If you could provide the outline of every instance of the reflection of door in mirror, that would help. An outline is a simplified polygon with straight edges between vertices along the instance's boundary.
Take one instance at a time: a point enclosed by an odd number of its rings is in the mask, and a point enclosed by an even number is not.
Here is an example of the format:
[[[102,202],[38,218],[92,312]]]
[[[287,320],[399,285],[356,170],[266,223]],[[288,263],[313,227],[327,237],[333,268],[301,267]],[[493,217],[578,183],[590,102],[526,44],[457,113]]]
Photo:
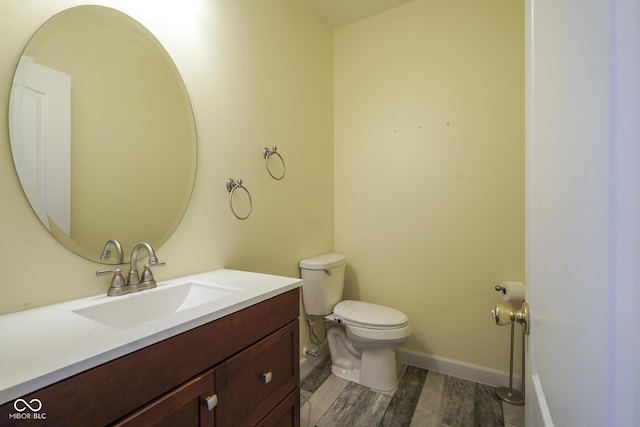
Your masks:
[[[71,76],[67,74],[36,63],[29,56],[22,56],[17,68],[11,91],[11,103],[9,122],[10,139],[21,143],[12,145],[12,152],[20,180],[26,195],[42,223],[50,230],[59,230],[67,236],[71,235],[71,189],[70,185],[71,139]]]
[[[97,262],[107,239],[118,239],[127,252],[138,242],[146,241],[158,249],[174,231],[186,210],[195,178],[196,156],[196,136],[193,115],[187,92],[176,66],[158,40],[138,22],[117,10],[100,6],[87,5],[67,9],[53,16],[38,29],[25,47],[15,78],[10,100],[10,141],[18,175],[26,196],[38,218],[56,240],[77,254]],[[46,71],[66,73],[66,101],[53,92],[58,90],[43,86],[40,77]],[[60,102],[65,104],[61,110],[53,105]],[[52,117],[56,110],[64,117]]]

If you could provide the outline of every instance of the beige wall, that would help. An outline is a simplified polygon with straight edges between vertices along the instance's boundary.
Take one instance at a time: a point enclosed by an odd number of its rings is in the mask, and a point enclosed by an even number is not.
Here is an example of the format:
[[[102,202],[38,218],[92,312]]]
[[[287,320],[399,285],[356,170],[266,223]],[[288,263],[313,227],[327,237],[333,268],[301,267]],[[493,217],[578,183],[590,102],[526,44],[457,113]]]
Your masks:
[[[157,250],[159,258],[167,262],[167,266],[156,271],[156,279],[161,280],[219,268],[234,268],[298,277],[297,260],[333,249],[332,32],[305,0],[235,1],[189,0],[173,2],[113,0],[92,2],[121,9],[149,28],[169,52],[181,73],[190,96],[195,116],[198,144],[197,174],[192,199],[183,220],[167,243]],[[85,3],[71,0],[4,0],[0,6],[0,118],[0,167],[0,258],[1,314],[107,291],[108,277],[95,278],[95,270],[104,266],[83,259],[64,248],[48,234],[28,205],[15,174],[8,140],[7,109],[10,86],[15,66],[29,37],[46,19],[63,9]],[[242,178],[253,197],[255,211],[247,221],[239,221],[229,212],[226,178]],[[263,147],[277,145],[287,163],[287,176],[281,182],[271,179],[264,168]]]
[[[408,315],[415,331],[406,348],[501,370],[508,369],[508,328],[496,328],[488,312],[498,300],[492,286],[504,280],[524,280],[524,122],[523,3],[510,0],[473,1],[421,0],[337,30],[334,35],[335,210],[336,250],[348,256],[346,296],[397,307]]]

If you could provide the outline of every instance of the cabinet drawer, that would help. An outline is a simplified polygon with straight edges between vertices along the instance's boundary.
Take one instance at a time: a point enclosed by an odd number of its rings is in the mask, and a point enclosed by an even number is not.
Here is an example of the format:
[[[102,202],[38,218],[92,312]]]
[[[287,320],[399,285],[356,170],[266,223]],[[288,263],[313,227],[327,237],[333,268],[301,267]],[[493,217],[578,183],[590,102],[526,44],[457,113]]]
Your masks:
[[[246,425],[255,425],[261,420],[281,401],[297,388],[299,381],[299,363],[296,357],[298,353],[298,319],[236,355],[215,368],[215,379],[218,404],[215,417],[217,426]]]
[[[209,370],[159,398],[120,421],[115,423],[112,427],[144,427],[152,425],[158,427],[169,426],[201,426],[212,425],[214,420],[213,413],[207,406],[207,399],[214,395],[214,377],[213,370]]]

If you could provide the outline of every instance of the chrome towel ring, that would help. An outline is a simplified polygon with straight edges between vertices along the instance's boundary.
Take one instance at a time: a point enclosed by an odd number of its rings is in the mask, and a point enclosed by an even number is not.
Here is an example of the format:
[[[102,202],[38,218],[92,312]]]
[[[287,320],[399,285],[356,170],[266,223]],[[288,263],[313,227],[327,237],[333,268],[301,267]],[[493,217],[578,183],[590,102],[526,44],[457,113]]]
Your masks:
[[[265,159],[265,165],[268,172],[271,177],[277,180],[283,179],[286,173],[286,165],[284,160],[280,153],[277,152],[277,148],[278,147],[274,146],[270,151],[266,146],[263,150],[263,155]],[[282,170],[281,174],[274,174],[271,169],[269,165],[269,158],[273,155],[277,156],[282,164]]]
[[[226,182],[226,187],[229,194],[229,205],[231,210],[233,214],[237,219],[244,220],[248,218],[252,212],[252,199],[250,194],[246,187],[243,186],[242,179],[238,179],[237,182],[230,178]],[[246,215],[242,216],[237,213],[234,207],[233,201],[233,197],[234,193],[237,189],[242,189],[245,191],[248,198],[248,210]]]

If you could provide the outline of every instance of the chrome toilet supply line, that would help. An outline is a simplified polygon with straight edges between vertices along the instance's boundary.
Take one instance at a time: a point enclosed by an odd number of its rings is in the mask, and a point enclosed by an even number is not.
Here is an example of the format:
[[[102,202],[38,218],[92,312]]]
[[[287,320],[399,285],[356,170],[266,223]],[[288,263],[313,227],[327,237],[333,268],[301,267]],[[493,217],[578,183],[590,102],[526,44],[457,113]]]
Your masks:
[[[235,217],[240,220],[245,220],[251,215],[252,211],[252,200],[251,195],[246,187],[244,187],[242,179],[238,179],[237,182],[230,178],[226,182],[226,187],[229,194],[229,205],[232,212]],[[236,211],[234,207],[233,201],[233,197],[234,193],[237,189],[241,189],[245,191],[248,198],[249,202],[248,212],[243,216],[239,215]]]
[[[274,179],[279,180],[283,179],[286,174],[286,165],[284,160],[281,154],[277,152],[277,146],[273,146],[271,150],[266,147],[263,150],[263,156],[265,159],[265,165],[268,172],[270,176]],[[280,160],[282,164],[282,175],[275,175],[272,171],[269,165],[269,158],[273,155],[277,156]]]
[[[316,346],[320,345],[326,341],[327,337],[327,330],[325,325],[324,320],[320,323],[323,333],[322,338],[318,337],[315,331],[315,315],[306,315],[305,319],[307,323],[310,341]],[[309,353],[311,356],[315,357],[319,356],[317,354]]]

